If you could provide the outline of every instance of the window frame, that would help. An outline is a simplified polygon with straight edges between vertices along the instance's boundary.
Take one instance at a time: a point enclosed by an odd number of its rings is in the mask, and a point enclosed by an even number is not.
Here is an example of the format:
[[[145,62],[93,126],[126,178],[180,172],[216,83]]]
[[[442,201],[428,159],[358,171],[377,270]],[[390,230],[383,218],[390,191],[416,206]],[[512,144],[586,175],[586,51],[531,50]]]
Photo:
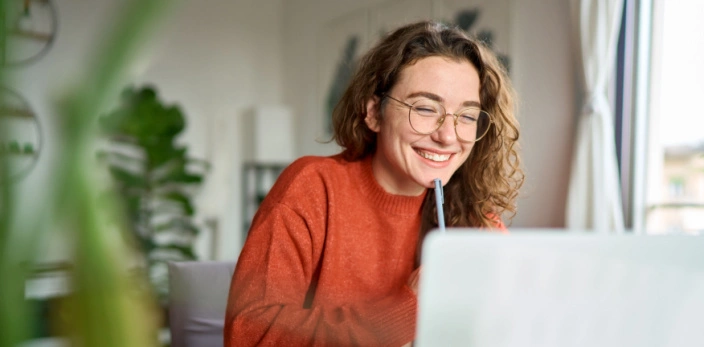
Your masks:
[[[649,99],[652,78],[651,73],[652,53],[658,44],[654,36],[656,23],[653,19],[653,8],[658,5],[658,0],[624,0],[624,8],[617,53],[615,90],[615,137],[623,206],[625,229],[638,234],[645,233],[645,222],[647,206],[648,166],[652,161],[648,159],[649,147],[649,124],[651,103]]]

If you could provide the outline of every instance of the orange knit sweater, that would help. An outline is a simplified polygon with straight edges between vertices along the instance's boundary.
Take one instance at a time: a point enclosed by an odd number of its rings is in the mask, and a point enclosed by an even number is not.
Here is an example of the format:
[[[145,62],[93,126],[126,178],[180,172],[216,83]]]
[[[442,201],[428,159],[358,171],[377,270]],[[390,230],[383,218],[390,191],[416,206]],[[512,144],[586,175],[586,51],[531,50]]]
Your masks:
[[[406,282],[414,267],[414,259],[420,224],[420,211],[424,196],[406,197],[386,193],[373,177],[370,158],[350,163],[339,156],[329,157],[304,157],[291,164],[281,175],[258,210],[238,262],[231,285],[225,323],[225,346],[271,345],[276,346],[401,346],[414,338],[417,301]]]

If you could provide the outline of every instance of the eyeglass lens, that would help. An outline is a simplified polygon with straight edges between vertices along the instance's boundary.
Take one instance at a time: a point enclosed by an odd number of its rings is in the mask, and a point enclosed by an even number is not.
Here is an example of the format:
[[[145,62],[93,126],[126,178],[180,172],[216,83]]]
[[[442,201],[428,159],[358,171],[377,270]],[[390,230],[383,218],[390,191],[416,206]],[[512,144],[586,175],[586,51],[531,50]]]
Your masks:
[[[442,105],[432,100],[427,100],[423,99],[414,103],[409,111],[409,120],[413,129],[418,132],[424,134],[430,134],[437,130],[444,122],[450,120],[442,117],[447,113]],[[490,125],[489,116],[486,112],[478,108],[470,107],[461,110],[456,113],[450,119],[455,122],[455,130],[459,139],[466,141],[476,141],[482,138],[488,130]]]

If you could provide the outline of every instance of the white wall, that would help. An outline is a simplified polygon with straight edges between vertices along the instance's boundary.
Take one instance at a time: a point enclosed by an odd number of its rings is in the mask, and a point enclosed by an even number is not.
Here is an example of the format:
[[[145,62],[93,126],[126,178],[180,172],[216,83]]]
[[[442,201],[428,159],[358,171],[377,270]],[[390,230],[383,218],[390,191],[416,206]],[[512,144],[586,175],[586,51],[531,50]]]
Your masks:
[[[197,201],[201,217],[213,217],[219,220],[220,236],[215,248],[219,259],[236,259],[241,248],[240,165],[245,150],[239,142],[241,129],[240,119],[247,110],[256,106],[279,105],[282,99],[282,12],[282,0],[259,1],[255,0],[187,0],[179,2],[156,32],[136,68],[132,82],[138,86],[152,83],[166,102],[180,104],[187,118],[188,126],[182,140],[189,145],[191,156],[220,162],[214,166]],[[52,102],[83,74],[100,41],[115,17],[116,11],[125,2],[118,0],[86,1],[82,0],[55,0],[59,16],[59,30],[54,46],[43,59],[32,65],[10,71],[16,81],[12,86],[26,97],[43,123],[46,143],[38,166],[22,183],[23,189],[36,190],[53,183],[47,173],[51,162],[52,150],[59,145],[55,132],[56,111]],[[206,231],[198,246],[198,252],[209,257],[211,234]],[[53,247],[46,256],[48,261],[65,257],[65,249]]]
[[[522,132],[520,142],[523,149],[523,160],[527,178],[518,203],[518,212],[512,225],[523,227],[565,227],[565,207],[576,123],[576,111],[577,83],[575,69],[575,57],[572,53],[569,1],[557,0],[514,0],[513,4],[512,77],[520,99],[519,118]]]
[[[284,102],[292,108],[297,119],[296,126],[296,146],[300,155],[308,154],[325,155],[336,153],[340,150],[335,144],[321,144],[318,140],[326,140],[321,137],[320,112],[318,108],[317,85],[319,42],[318,37],[324,24],[347,14],[384,2],[380,0],[369,0],[351,1],[335,0],[331,1],[321,0],[299,0],[295,1],[284,1],[283,43],[286,54],[284,61]]]
[[[522,156],[527,177],[518,206],[518,212],[513,222],[513,227],[564,227],[564,213],[574,131],[575,109],[575,83],[573,70],[574,64],[570,41],[569,2],[562,0],[512,0],[512,31],[510,56],[512,67],[512,77],[521,100],[519,118],[522,127],[521,140],[523,151]],[[297,147],[300,154],[330,154],[339,150],[335,145],[318,143],[314,140],[319,137],[320,121],[316,101],[317,45],[322,25],[349,13],[385,2],[371,0],[355,2],[315,0],[284,1],[284,49],[286,56],[284,63],[284,101],[292,107],[297,118]]]

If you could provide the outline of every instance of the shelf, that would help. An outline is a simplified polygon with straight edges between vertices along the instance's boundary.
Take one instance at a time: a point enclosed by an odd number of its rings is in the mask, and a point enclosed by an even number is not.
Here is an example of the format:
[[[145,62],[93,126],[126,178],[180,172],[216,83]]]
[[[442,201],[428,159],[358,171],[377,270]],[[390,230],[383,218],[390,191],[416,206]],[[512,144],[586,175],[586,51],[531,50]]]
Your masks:
[[[22,152],[20,153],[4,152],[0,151],[0,157],[17,157],[15,158],[24,157],[35,157],[39,154],[37,152],[25,153]]]
[[[30,111],[25,109],[9,107],[5,106],[0,106],[0,117],[30,119],[34,120],[35,118],[34,114]]]
[[[243,206],[243,240],[246,238],[251,222],[259,206],[280,174],[289,163],[273,163],[251,162],[247,162],[243,164],[242,192]]]
[[[10,32],[11,35],[43,42],[48,42],[53,39],[53,35],[50,33],[44,33],[35,31],[25,30],[14,30]]]

